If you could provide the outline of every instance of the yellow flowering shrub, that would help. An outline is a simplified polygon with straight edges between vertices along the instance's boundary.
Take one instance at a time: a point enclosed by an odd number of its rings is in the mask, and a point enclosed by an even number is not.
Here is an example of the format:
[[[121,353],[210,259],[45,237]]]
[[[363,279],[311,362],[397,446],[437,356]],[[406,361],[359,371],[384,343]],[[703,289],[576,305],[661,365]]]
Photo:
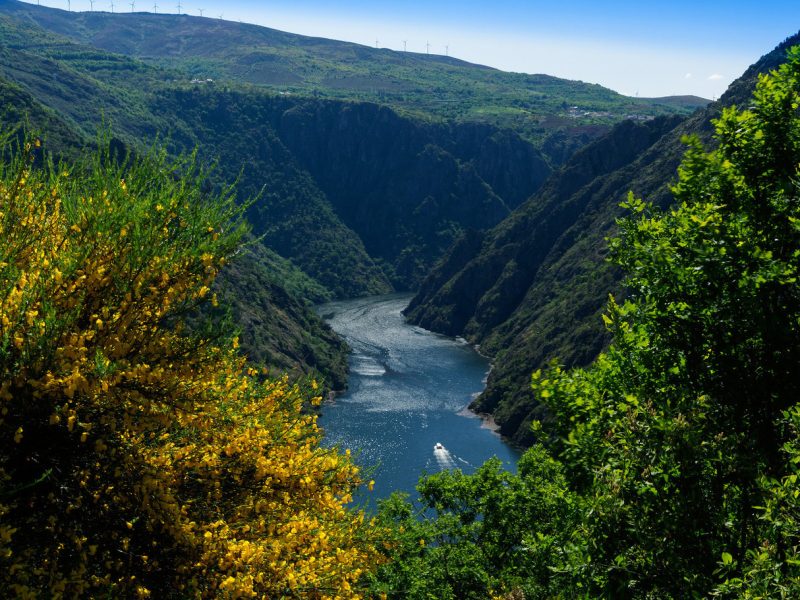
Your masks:
[[[190,160],[170,164],[162,151],[122,164],[106,149],[70,171],[50,163],[34,168],[34,141],[3,163],[0,179],[0,589],[19,597],[250,597],[355,598],[358,577],[377,560],[370,539],[374,536],[362,513],[344,508],[360,478],[349,457],[320,447],[315,419],[300,409],[311,393],[284,379],[263,380],[237,356],[235,340],[186,332],[180,318],[210,296],[209,286],[242,235],[241,213],[228,189],[211,196],[203,191],[203,175]]]

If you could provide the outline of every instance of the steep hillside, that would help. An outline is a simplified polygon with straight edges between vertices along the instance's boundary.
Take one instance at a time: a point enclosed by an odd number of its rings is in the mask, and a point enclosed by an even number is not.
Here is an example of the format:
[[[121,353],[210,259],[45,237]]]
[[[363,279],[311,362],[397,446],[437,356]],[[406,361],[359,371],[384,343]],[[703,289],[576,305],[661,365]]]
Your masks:
[[[493,226],[540,186],[551,171],[546,158],[529,141],[508,130],[470,122],[442,123],[403,117],[385,106],[271,94],[259,89],[214,84],[192,85],[181,72],[149,65],[139,60],[80,44],[46,30],[15,3],[0,4],[0,28],[8,45],[0,55],[0,73],[88,138],[94,135],[102,114],[117,136],[133,147],[163,135],[174,152],[197,150],[204,161],[217,164],[216,177],[220,184],[237,180],[242,198],[260,197],[249,211],[255,234],[281,255],[288,258],[340,298],[414,287],[464,228]]]
[[[262,236],[265,244],[293,262],[338,297],[345,297],[388,292],[393,288],[368,254],[358,234],[344,223],[318,184],[282,141],[271,122],[286,109],[278,99],[258,93],[192,88],[163,91],[152,96],[148,103],[149,114],[172,123],[164,132],[176,151],[188,151],[196,147],[203,159],[214,163],[219,182],[237,182],[241,199],[258,198],[249,211],[249,219],[257,236]]]
[[[46,142],[55,147],[60,149],[61,153],[71,154],[83,145],[81,138],[58,114],[44,106],[22,88],[0,76],[0,128],[6,132],[27,122],[36,126],[41,132],[46,132]]]
[[[413,121],[398,115],[390,109],[372,104],[348,104],[314,101],[294,104],[278,116],[276,128],[281,138],[322,189],[341,219],[360,236],[369,254],[381,261],[395,285],[401,287],[416,286],[463,228],[486,228],[499,222],[526,197],[539,188],[551,171],[543,157],[531,144],[509,131],[467,123],[437,126]]]
[[[551,157],[554,161],[576,148],[573,140],[604,129],[628,115],[644,117],[667,113],[687,113],[708,101],[686,97],[682,102],[629,98],[600,86],[543,75],[509,73],[436,54],[393,51],[326,39],[301,36],[263,27],[215,19],[172,14],[84,12],[79,13],[39,7],[10,0],[1,0],[0,8],[34,22],[47,30],[97,48],[184,70],[189,78],[209,78],[246,83],[286,93],[376,102],[388,105],[401,112],[434,119],[486,123],[513,129],[540,146],[554,133],[561,133],[548,144],[554,151]]]
[[[347,346],[310,307],[306,299],[321,301],[330,299],[327,291],[311,280],[290,263],[259,244],[251,244],[238,259],[222,271],[216,283],[220,306],[230,310],[234,322],[241,330],[240,340],[242,352],[253,363],[267,366],[274,372],[290,372],[294,375],[311,374],[323,378],[330,389],[341,390],[347,386]]]
[[[217,282],[222,307],[231,311],[234,325],[241,329],[241,345],[243,353],[253,362],[277,370],[292,372],[295,376],[302,373],[311,374],[323,379],[333,390],[346,387],[347,347],[309,307],[308,301],[323,301],[331,298],[330,292],[309,278],[289,262],[257,243],[251,245],[227,267],[223,269]],[[23,126],[41,134],[45,147],[61,158],[69,160],[92,145],[84,136],[54,111],[46,107],[15,84],[0,78],[0,133],[12,132]]]
[[[0,52],[0,76],[10,81],[81,136],[92,140],[100,127],[107,126],[130,147],[146,146],[159,137],[165,138],[174,152],[190,152],[197,147],[202,160],[218,165],[216,178],[220,185],[238,180],[241,199],[255,197],[266,184],[273,193],[266,193],[252,208],[253,213],[274,214],[279,231],[266,230],[265,219],[254,219],[255,234],[270,233],[284,240],[284,245],[276,249],[284,255],[299,259],[297,263],[339,295],[357,295],[391,290],[389,283],[367,254],[356,234],[341,223],[318,188],[282,145],[268,125],[262,127],[250,117],[254,112],[250,106],[264,94],[240,95],[223,89],[199,90],[199,95],[192,97],[193,87],[175,88],[172,83],[176,74],[133,59],[74,43],[52,34],[14,13],[4,13],[0,9],[0,31],[6,44]],[[179,102],[179,94],[183,88],[191,102]],[[324,265],[324,270],[315,272],[314,265]],[[292,236],[302,236],[292,242],[284,239]]]
[[[463,228],[491,226],[503,220],[522,199],[538,189],[551,171],[543,157],[530,143],[511,132],[474,124],[434,125],[399,116],[390,109],[373,104],[270,96],[258,91],[190,88],[160,91],[148,104],[151,115],[173,121],[168,135],[178,149],[198,147],[201,155],[218,161],[218,169],[224,181],[237,179],[243,196],[261,196],[250,212],[251,221],[268,246],[290,259],[340,298],[415,287]]]
[[[527,386],[531,372],[554,358],[567,365],[587,365],[608,342],[600,317],[608,293],[621,294],[618,273],[604,261],[606,236],[613,235],[616,218],[622,214],[619,204],[629,191],[663,206],[671,201],[668,186],[684,151],[680,136],[693,133],[707,140],[710,135],[710,122],[724,106],[746,101],[753,87],[757,73],[767,71],[782,62],[785,49],[796,35],[750,68],[718,102],[680,123],[667,118],[644,124],[623,123],[601,139],[582,149],[531,198],[506,220],[484,236],[472,232],[455,245],[424,284],[406,313],[412,322],[453,335],[463,335],[496,359],[486,390],[474,403],[474,409],[493,413],[503,432],[522,445],[530,441],[529,421],[540,415]]]

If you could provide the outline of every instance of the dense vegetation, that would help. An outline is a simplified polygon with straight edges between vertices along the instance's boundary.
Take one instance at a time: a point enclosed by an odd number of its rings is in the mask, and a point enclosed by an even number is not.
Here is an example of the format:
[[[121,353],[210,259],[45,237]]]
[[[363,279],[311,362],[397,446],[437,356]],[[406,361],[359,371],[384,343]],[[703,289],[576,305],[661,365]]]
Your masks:
[[[442,57],[402,54],[284,34],[263,28],[182,16],[73,14],[0,0],[0,116],[5,124],[28,120],[49,132],[44,144],[71,162],[53,163],[36,142],[3,153],[0,201],[0,587],[17,596],[184,596],[353,597],[366,584],[378,597],[443,598],[631,597],[800,597],[800,286],[800,49],[748,99],[756,75],[784,61],[785,46],[761,61],[715,106],[684,121],[674,116],[626,121],[575,154],[577,147],[632,111],[649,117],[662,109],[591,86],[542,76],[509,75]],[[419,506],[397,496],[384,503],[375,523],[344,507],[361,480],[348,456],[319,448],[320,434],[306,407],[320,402],[321,389],[309,379],[295,383],[275,370],[323,371],[337,388],[345,383],[344,347],[305,302],[412,286],[453,239],[458,240],[424,286],[411,315],[429,327],[469,336],[497,358],[487,392],[475,406],[493,412],[516,441],[534,444],[511,475],[492,460],[471,476],[449,471],[421,481]],[[104,113],[115,139],[81,161]],[[610,340],[610,348],[585,369],[561,365],[530,371],[559,352],[567,365],[587,365]],[[681,133],[695,134],[672,187]],[[245,210],[260,238],[241,248]],[[620,191],[633,188],[624,219],[617,222]],[[162,132],[169,153],[141,150]],[[169,159],[198,145],[195,162]],[[572,156],[528,202],[551,169]],[[228,81],[188,83],[197,74]],[[239,345],[264,371],[244,362]],[[228,323],[229,316],[241,327],[241,342]],[[600,309],[609,290],[618,297]],[[523,137],[495,125],[519,127]],[[275,96],[260,86],[292,92]]]
[[[215,308],[206,307],[201,314],[219,318],[229,318],[233,327],[240,329],[240,348],[251,364],[263,366],[274,372],[287,372],[293,377],[314,376],[329,390],[344,390],[347,386],[347,345],[316,315],[307,302],[323,302],[330,299],[330,293],[288,261],[261,245],[251,241],[220,273],[212,289],[218,294],[219,306]]]
[[[560,597],[659,598],[710,597],[795,598],[800,590],[800,238],[800,45],[789,50],[788,63],[770,76],[761,76],[748,109],[726,108],[715,122],[717,150],[707,153],[696,137],[685,138],[689,146],[672,192],[677,204],[665,210],[630,195],[625,205],[630,215],[619,223],[620,235],[611,241],[611,260],[625,272],[629,297],[623,304],[610,299],[603,318],[614,342],[589,368],[565,370],[555,365],[532,374],[533,395],[550,410],[548,421],[532,423],[540,443],[526,453],[515,476],[490,462],[471,477],[448,471],[420,482],[421,514],[399,497],[382,506],[381,519],[397,526],[395,560],[381,568],[372,582],[376,590],[402,590],[412,598]]]
[[[122,160],[107,146],[79,164],[55,164],[42,157],[38,140],[8,153],[0,174],[0,485],[0,589],[17,597],[232,597],[300,595],[317,598],[350,597],[361,572],[376,560],[363,514],[343,508],[361,479],[348,456],[321,448],[314,417],[303,414],[303,404],[320,402],[316,383],[292,384],[287,377],[265,379],[238,357],[238,338],[214,329],[186,328],[183,319],[204,302],[219,304],[211,287],[218,272],[235,251],[243,233],[242,211],[229,188],[214,196],[202,191],[204,174],[192,160],[171,162],[164,152],[153,151],[135,160]]]
[[[618,125],[610,133],[581,149],[533,196],[500,224],[482,235],[473,232],[458,244],[423,283],[407,314],[414,323],[452,335],[463,335],[495,360],[485,391],[472,406],[481,412],[490,412],[501,426],[501,432],[523,446],[533,443],[529,423],[543,417],[543,409],[527,391],[528,373],[556,358],[566,366],[587,366],[610,341],[600,318],[609,292],[624,294],[619,267],[607,261],[607,237],[616,235],[616,220],[623,212],[619,205],[630,190],[664,208],[674,200],[669,187],[684,150],[680,137],[692,134],[713,145],[711,122],[725,106],[748,104],[758,75],[776,68],[785,60],[787,46],[800,42],[797,34],[755,63],[738,79],[717,103],[680,122],[668,119],[641,124],[628,122]]]
[[[330,299],[331,293],[312,280],[289,261],[257,242],[243,251],[234,263],[223,269],[219,282],[221,294],[233,310],[236,325],[242,329],[241,342],[243,350],[257,364],[293,372],[314,373],[336,390],[345,386],[346,348],[306,304]],[[75,159],[92,146],[103,103],[116,104],[101,88],[90,88],[85,95],[73,97],[70,86],[82,90],[80,69],[66,68],[64,63],[56,63],[60,81],[53,82],[46,68],[39,63],[34,53],[6,48],[0,63],[24,71],[28,75],[18,84],[0,78],[0,123],[5,128],[17,128],[22,122],[42,132],[42,144],[62,158]],[[113,145],[119,150],[138,147],[160,126],[167,132],[168,124],[152,113],[136,109],[136,104],[123,104],[131,113],[112,113],[120,119],[115,121]],[[23,48],[26,43],[47,53],[54,52],[51,37],[38,38],[42,33],[0,20],[6,40]],[[221,163],[210,175],[206,186],[210,189],[236,179],[239,167],[223,171]],[[112,60],[107,54],[94,52],[93,56],[113,74],[115,65],[122,72],[136,66]],[[240,189],[239,195],[254,194],[259,190],[252,183],[245,191]],[[173,145],[174,153],[190,146],[190,140],[181,145]],[[137,78],[134,83],[148,86]]]
[[[51,148],[61,150],[65,127],[79,137],[93,139],[102,114],[116,137],[132,149],[161,135],[175,154],[198,148],[203,161],[218,163],[214,183],[222,185],[238,179],[238,190],[244,198],[262,193],[247,216],[265,245],[293,262],[339,298],[414,287],[463,228],[493,226],[540,186],[552,170],[542,152],[515,132],[470,122],[446,123],[401,116],[389,108],[371,104],[272,94],[263,89],[217,81],[212,84],[193,84],[177,59],[161,67],[74,41],[60,34],[76,31],[45,20],[46,29],[32,17],[52,14],[64,19],[81,19],[80,15],[8,2],[0,4],[0,32],[6,45],[0,55],[0,81],[24,95],[0,108],[12,125],[26,112],[40,129],[55,125],[47,140]],[[161,46],[167,48],[172,30],[165,31]],[[172,15],[155,21],[188,21]],[[196,19],[201,24],[216,27],[215,21]],[[132,15],[145,21],[151,16]]]
[[[513,129],[546,150],[552,161],[558,162],[590,138],[627,116],[647,117],[666,113],[687,114],[708,101],[694,97],[647,99],[625,97],[599,85],[561,79],[552,76],[508,73],[441,55],[441,49],[428,54],[377,49],[355,44],[292,34],[258,26],[215,19],[169,14],[87,12],[79,13],[35,7],[10,0],[2,0],[9,11],[20,14],[47,29],[81,43],[182,71],[184,82],[194,78],[241,82],[286,94],[374,102],[387,105],[400,112],[426,120],[446,120],[487,124]]]

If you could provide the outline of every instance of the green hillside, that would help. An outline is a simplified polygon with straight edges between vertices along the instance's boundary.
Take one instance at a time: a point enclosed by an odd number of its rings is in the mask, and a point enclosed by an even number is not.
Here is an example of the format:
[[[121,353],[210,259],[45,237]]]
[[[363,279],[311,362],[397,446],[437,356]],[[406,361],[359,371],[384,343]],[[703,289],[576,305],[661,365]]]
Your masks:
[[[551,171],[545,158],[522,137],[486,125],[433,123],[404,117],[374,104],[283,96],[247,86],[192,86],[180,72],[82,44],[42,28],[29,15],[27,6],[0,2],[0,121],[6,129],[28,121],[32,129],[42,132],[47,148],[61,157],[76,156],[106,126],[123,148],[143,148],[160,138],[174,154],[197,150],[201,161],[213,167],[209,184],[216,188],[236,181],[240,199],[257,198],[247,214],[260,241],[219,281],[243,330],[242,346],[249,356],[279,369],[319,370],[337,387],[344,386],[344,349],[306,308],[304,302],[390,291],[393,286],[413,286],[464,227],[497,223],[539,186]],[[297,266],[315,279],[285,292],[284,288],[305,277]],[[406,186],[405,172],[411,168],[417,187]]]
[[[0,57],[0,73],[88,138],[94,136],[102,117],[117,137],[132,148],[161,136],[175,153],[197,149],[203,161],[217,164],[217,183],[237,182],[242,198],[260,196],[248,215],[255,231],[268,246],[300,267],[339,298],[414,287],[464,228],[493,226],[539,187],[551,171],[548,158],[520,134],[485,124],[413,118],[378,104],[278,94],[256,87],[233,83],[192,85],[177,59],[168,68],[97,48],[42,28],[33,15],[71,19],[83,16],[7,2],[0,4],[0,30],[8,43]],[[561,139],[559,151],[587,139]],[[101,20],[123,15],[100,15]]]
[[[674,200],[667,210],[631,195],[607,245],[609,258],[624,275],[627,299],[608,299],[602,318],[612,341],[587,368],[545,367],[527,376],[527,392],[547,407],[546,418],[530,421],[538,441],[521,457],[516,474],[506,471],[498,459],[488,461],[471,476],[453,468],[421,479],[416,504],[396,495],[382,507],[379,523],[394,528],[395,536],[384,552],[388,560],[371,578],[374,591],[405,598],[447,600],[589,598],[640,600],[697,598],[782,599],[800,598],[800,205],[798,199],[800,159],[800,45],[766,57],[723,100],[745,104],[725,109],[713,125],[713,148],[692,135],[670,189]],[[752,97],[739,95],[758,70],[786,61],[758,82]],[[551,260],[551,271],[570,270],[573,278],[594,269]],[[667,150],[674,143],[666,133],[651,149]],[[509,353],[497,357],[496,365],[504,366]],[[610,207],[594,202],[594,208],[610,213]]]
[[[544,75],[510,73],[444,56],[376,49],[352,43],[297,35],[259,26],[216,19],[171,14],[83,12],[75,13],[4,0],[0,6],[43,27],[80,43],[182,71],[184,81],[213,79],[254,85],[285,94],[376,102],[389,105],[398,111],[426,119],[487,123],[514,130],[541,147],[554,132],[565,131],[568,139],[585,135],[599,124],[605,128],[625,117],[644,118],[666,113],[686,114],[708,102],[702,98],[662,99],[637,99],[623,96],[601,86]]]
[[[141,147],[131,140],[166,127],[166,122],[145,110],[144,95],[135,96],[135,90],[125,90],[117,95],[105,93],[114,87],[86,73],[91,71],[68,67],[70,60],[85,66],[90,63],[111,82],[121,73],[140,72],[151,82],[153,69],[126,59],[118,60],[106,53],[83,49],[76,53],[71,45],[59,46],[56,40],[34,28],[19,27],[0,16],[0,26],[8,43],[0,53],[0,126],[5,132],[23,126],[42,134],[45,147],[58,157],[72,160],[92,146],[104,115],[114,115],[115,143],[120,149]],[[332,388],[341,389],[346,385],[346,347],[308,306],[308,302],[329,299],[330,292],[308,277],[287,260],[256,243],[223,271],[218,281],[219,292],[232,309],[235,325],[242,329],[241,344],[244,353],[255,363],[299,374],[306,373],[321,376]],[[21,42],[40,52],[66,58],[59,61],[19,49]]]
[[[787,46],[799,39],[796,35],[752,66],[718,102],[682,122],[666,119],[639,124],[629,122],[618,125],[610,133],[579,151],[538,192],[498,226],[483,235],[474,232],[453,247],[423,285],[406,313],[412,322],[451,335],[463,335],[496,360],[485,390],[472,406],[477,410],[492,413],[503,433],[521,444],[530,444],[534,437],[529,427],[531,421],[544,415],[529,389],[530,372],[555,359],[568,366],[589,364],[609,341],[601,317],[609,293],[624,295],[618,270],[607,262],[607,237],[616,231],[616,220],[624,213],[619,206],[629,191],[664,207],[672,200],[668,189],[684,151],[682,135],[694,134],[709,141],[712,121],[723,107],[748,101],[758,74],[770,71],[783,61]]]

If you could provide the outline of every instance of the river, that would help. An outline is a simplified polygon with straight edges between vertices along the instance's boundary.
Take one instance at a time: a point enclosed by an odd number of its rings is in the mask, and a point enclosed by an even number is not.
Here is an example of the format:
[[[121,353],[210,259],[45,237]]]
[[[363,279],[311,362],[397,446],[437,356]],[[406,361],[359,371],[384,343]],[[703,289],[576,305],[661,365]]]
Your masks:
[[[318,313],[351,345],[349,386],[347,392],[323,406],[319,423],[325,431],[325,444],[352,450],[359,465],[375,471],[368,475],[375,483],[373,493],[362,491],[355,499],[371,503],[396,491],[406,491],[415,499],[414,489],[420,475],[457,467],[468,473],[494,455],[513,470],[520,454],[506,444],[477,417],[466,409],[472,398],[483,390],[489,364],[468,344],[407,324],[401,314],[411,296],[398,294],[327,303],[318,307]]]

